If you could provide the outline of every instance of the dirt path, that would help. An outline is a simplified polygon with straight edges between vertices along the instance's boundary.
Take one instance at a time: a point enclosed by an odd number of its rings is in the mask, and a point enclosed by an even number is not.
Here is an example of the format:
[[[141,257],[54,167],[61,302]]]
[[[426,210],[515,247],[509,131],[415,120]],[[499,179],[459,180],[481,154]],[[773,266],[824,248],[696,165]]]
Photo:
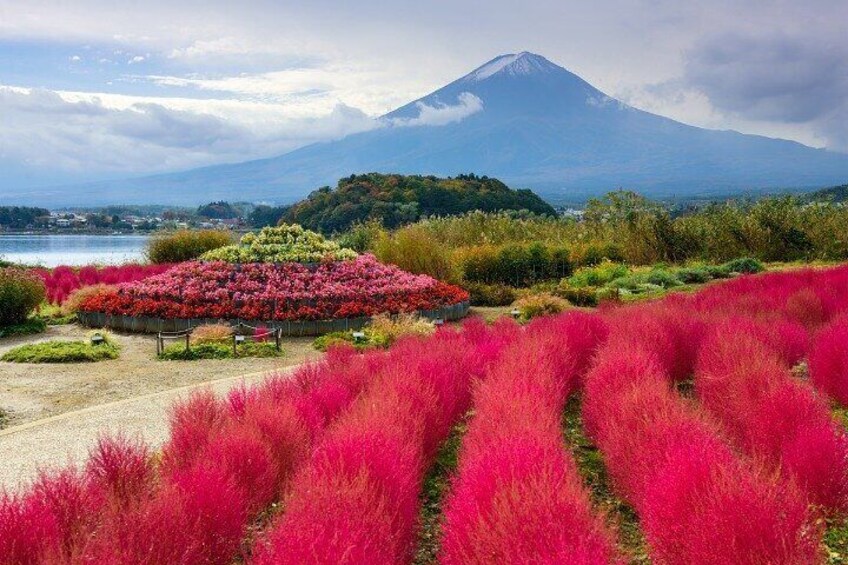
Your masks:
[[[155,358],[155,339],[151,336],[121,333],[115,337],[122,347],[120,357],[115,360],[92,363],[66,364],[21,364],[0,362],[0,428],[8,428],[71,411],[232,376],[278,369],[300,363],[319,354],[311,348],[312,338],[290,338],[283,341],[285,356],[277,359],[250,359],[183,361],[160,361]],[[0,339],[0,355],[18,345],[53,339],[80,339],[86,337],[87,331],[74,325],[50,327],[46,333],[33,336]]]
[[[268,372],[261,372],[241,376],[219,379],[210,383],[196,384],[110,403],[93,406],[16,426],[0,431],[0,490],[5,489],[13,491],[31,482],[36,477],[38,468],[56,468],[67,464],[84,462],[89,451],[103,434],[123,433],[129,437],[140,437],[153,448],[159,447],[167,437],[167,410],[177,400],[185,397],[193,390],[209,386],[218,394],[223,394],[233,387],[243,383],[249,384],[261,380]],[[295,367],[287,367],[278,372],[291,372]]]

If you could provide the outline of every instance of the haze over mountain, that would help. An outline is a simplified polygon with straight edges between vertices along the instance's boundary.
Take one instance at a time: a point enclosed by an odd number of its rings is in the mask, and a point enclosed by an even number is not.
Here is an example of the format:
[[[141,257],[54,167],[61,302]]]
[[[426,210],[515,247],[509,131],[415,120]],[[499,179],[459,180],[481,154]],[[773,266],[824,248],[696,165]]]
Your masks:
[[[604,94],[574,74],[538,55],[526,52],[499,56],[458,80],[379,119],[373,129],[330,142],[312,144],[278,157],[128,180],[108,181],[29,193],[18,201],[13,194],[5,194],[0,201],[45,205],[127,203],[195,204],[220,199],[282,202],[294,202],[320,186],[334,185],[338,179],[355,173],[375,172],[451,176],[468,172],[497,177],[514,188],[530,188],[552,201],[579,199],[623,186],[651,196],[685,196],[793,188],[811,188],[844,183],[848,176],[848,155],[808,147],[796,142],[694,127],[631,107]]]

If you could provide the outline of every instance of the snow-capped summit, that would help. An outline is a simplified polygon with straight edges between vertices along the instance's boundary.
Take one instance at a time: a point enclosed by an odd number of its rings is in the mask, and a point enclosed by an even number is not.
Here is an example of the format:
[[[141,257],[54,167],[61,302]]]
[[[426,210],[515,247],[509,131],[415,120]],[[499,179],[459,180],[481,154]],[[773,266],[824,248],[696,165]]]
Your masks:
[[[499,73],[516,76],[553,72],[561,68],[539,55],[524,51],[516,54],[507,54],[499,56],[471,72],[460,80],[467,82],[481,81]]]

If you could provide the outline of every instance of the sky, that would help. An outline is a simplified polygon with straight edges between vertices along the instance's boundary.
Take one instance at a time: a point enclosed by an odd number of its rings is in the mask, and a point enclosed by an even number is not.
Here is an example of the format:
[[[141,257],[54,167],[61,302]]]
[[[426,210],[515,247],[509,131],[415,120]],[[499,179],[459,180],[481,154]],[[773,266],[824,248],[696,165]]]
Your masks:
[[[791,139],[814,146],[848,153],[848,0],[713,0],[709,2],[662,0],[580,2],[558,0],[308,1],[207,1],[0,0],[0,169],[34,183],[141,175],[274,156],[315,141],[329,140],[377,126],[374,118],[449,83],[500,54],[527,51],[537,53],[581,76],[600,90],[633,106],[694,125]]]

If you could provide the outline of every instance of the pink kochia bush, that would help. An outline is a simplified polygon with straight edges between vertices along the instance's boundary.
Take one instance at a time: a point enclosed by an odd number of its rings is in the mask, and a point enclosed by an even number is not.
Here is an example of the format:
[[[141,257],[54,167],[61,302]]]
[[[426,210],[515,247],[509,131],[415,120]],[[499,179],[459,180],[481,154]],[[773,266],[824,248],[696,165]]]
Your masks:
[[[390,265],[381,264],[372,255],[362,255],[353,260],[324,262],[316,265],[293,263],[272,264],[268,263],[233,264],[224,262],[189,262],[178,265],[164,274],[121,286],[117,289],[89,297],[79,306],[82,311],[135,316],[154,316],[166,318],[238,318],[254,320],[277,320],[328,319],[370,316],[383,312],[394,313],[436,309],[468,300],[468,294],[460,288],[443,283],[425,275],[413,275]]]
[[[603,518],[592,513],[588,494],[581,481],[575,462],[563,447],[560,420],[566,399],[576,388],[605,330],[600,318],[582,313],[573,313],[556,319],[533,324],[507,348],[500,361],[491,367],[474,394],[474,415],[462,443],[457,473],[444,506],[444,531],[440,561],[445,564],[542,563],[606,564],[618,561],[612,535],[606,530]]]
[[[820,535],[813,526],[806,499],[790,482],[743,463],[703,412],[674,392],[672,376],[662,358],[686,358],[667,337],[653,334],[653,326],[645,325],[643,319],[631,325],[623,318],[615,317],[609,338],[587,376],[582,415],[589,435],[598,445],[615,488],[637,510],[653,561],[666,564],[719,563],[749,564],[762,563],[800,564],[817,562]]]
[[[839,317],[816,336],[808,361],[809,372],[811,380],[815,387],[826,394],[843,407],[848,406],[848,317]]]
[[[146,265],[136,264],[124,264],[126,265],[100,267],[94,266],[75,267],[61,266],[50,269],[36,269],[37,273],[44,282],[47,290],[47,300],[52,304],[61,305],[75,289],[101,284],[112,285],[137,281],[165,272],[173,266],[169,264]]]
[[[292,476],[331,421],[349,406],[370,379],[383,353],[356,354],[350,349],[335,349],[321,362],[304,366],[292,375],[273,376],[257,387],[236,389],[223,401],[208,392],[198,393],[172,409],[170,438],[163,449],[160,463],[154,467],[145,446],[122,439],[101,441],[83,472],[68,469],[55,474],[46,474],[24,495],[0,497],[0,556],[12,556],[11,563],[77,562],[114,564],[133,563],[169,564],[230,563],[241,554],[250,521],[287,490]]]
[[[438,446],[447,436],[457,419],[469,408],[471,381],[479,377],[498,356],[497,347],[506,341],[490,338],[487,331],[480,329],[479,322],[472,322],[468,331],[440,330],[432,339],[406,338],[392,348],[385,363],[376,368],[375,379],[347,413],[333,425],[313,454],[309,463],[294,481],[291,495],[286,501],[286,511],[273,526],[255,562],[259,564],[288,563],[406,564],[412,559],[418,516],[418,499],[425,473],[435,456]]]
[[[731,435],[744,450],[768,464],[785,471],[810,498],[811,502],[829,513],[842,513],[848,509],[848,439],[843,428],[831,416],[827,405],[808,384],[795,380],[777,350],[758,339],[755,333],[739,332],[738,324],[719,325],[702,346],[698,361],[695,382],[698,397],[704,406],[726,426]]]

